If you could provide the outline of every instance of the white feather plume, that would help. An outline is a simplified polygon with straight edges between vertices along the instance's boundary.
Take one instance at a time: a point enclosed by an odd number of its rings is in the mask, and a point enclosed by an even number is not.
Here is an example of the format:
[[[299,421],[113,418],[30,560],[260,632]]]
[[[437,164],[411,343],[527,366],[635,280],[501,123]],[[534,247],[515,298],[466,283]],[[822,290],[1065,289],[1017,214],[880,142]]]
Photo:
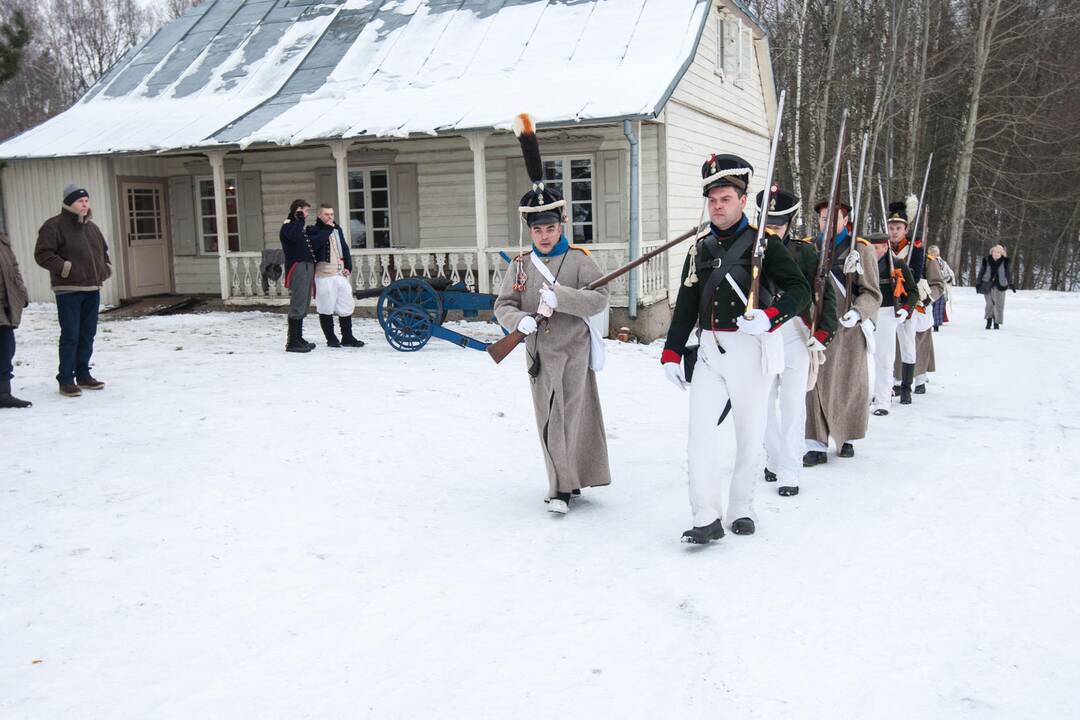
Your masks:
[[[914,224],[917,211],[919,207],[919,198],[913,194],[909,194],[905,199],[905,211],[907,215],[908,223]]]

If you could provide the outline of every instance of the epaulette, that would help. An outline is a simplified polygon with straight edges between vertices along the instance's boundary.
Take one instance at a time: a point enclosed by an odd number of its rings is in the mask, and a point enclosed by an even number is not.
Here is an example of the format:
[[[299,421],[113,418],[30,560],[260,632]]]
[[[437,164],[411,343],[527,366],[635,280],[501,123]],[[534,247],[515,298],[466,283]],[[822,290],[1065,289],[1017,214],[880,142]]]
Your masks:
[[[857,237],[856,240],[858,244],[861,244],[867,246],[871,245],[871,244],[868,240],[861,237]]]
[[[815,242],[813,238],[809,236],[806,236],[797,240],[800,242],[813,245],[815,244]]]
[[[591,251],[584,247],[578,246],[570,243],[569,247],[570,249],[577,250],[583,252],[587,256],[591,255]]]

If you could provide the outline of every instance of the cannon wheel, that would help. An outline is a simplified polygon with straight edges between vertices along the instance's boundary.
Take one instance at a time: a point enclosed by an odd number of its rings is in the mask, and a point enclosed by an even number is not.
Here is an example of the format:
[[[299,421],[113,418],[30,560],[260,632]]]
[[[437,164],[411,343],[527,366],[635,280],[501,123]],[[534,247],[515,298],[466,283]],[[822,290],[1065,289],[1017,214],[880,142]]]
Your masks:
[[[377,318],[384,331],[388,333],[388,318],[395,309],[411,306],[421,309],[427,314],[432,324],[440,324],[445,320],[447,312],[439,295],[426,280],[419,278],[406,278],[395,281],[383,290],[379,297],[376,310]]]
[[[406,305],[393,308],[385,317],[384,333],[389,344],[396,350],[403,352],[412,352],[417,351],[424,347],[431,338],[433,324],[430,316],[426,309],[417,305]]]

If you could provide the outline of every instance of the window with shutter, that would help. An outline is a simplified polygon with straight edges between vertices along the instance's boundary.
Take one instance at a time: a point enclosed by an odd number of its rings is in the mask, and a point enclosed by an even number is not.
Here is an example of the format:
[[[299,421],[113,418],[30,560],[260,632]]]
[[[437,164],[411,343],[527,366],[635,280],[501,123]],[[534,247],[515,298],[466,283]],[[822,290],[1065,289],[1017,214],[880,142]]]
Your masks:
[[[209,177],[196,177],[195,181],[197,196],[196,206],[198,217],[199,250],[201,254],[218,254],[219,231],[217,225],[213,179]],[[228,252],[239,252],[240,246],[238,188],[236,176],[228,176],[226,180],[226,212],[228,243]]]
[[[740,83],[749,83],[753,74],[753,36],[752,31],[748,28],[743,28],[741,32],[739,72],[738,78]]]

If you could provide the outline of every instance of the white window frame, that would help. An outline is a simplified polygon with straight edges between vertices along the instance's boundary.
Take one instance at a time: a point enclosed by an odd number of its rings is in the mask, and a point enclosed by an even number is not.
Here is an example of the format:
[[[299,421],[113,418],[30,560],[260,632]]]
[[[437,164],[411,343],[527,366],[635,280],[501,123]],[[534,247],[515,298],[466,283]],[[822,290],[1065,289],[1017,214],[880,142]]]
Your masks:
[[[740,21],[737,46],[738,58],[738,73],[734,84],[740,88],[749,83],[752,75],[754,50],[753,43],[754,43],[752,30],[748,27],[743,26]]]
[[[220,252],[205,250],[205,237],[203,227],[204,216],[202,210],[202,202],[203,198],[200,188],[201,182],[210,182],[213,188],[213,176],[193,176],[196,207],[197,249],[200,256],[217,256]],[[231,176],[227,175],[225,181],[227,186],[232,179],[235,187],[237,231],[238,240],[237,251],[232,250],[228,248],[228,232],[226,227],[225,237],[226,253],[232,252],[238,252],[243,249],[242,212],[240,197],[239,178],[237,173]],[[216,198],[215,201],[215,211],[212,217],[216,221]],[[221,231],[219,227],[218,237],[220,242]]]
[[[559,162],[562,166],[563,181],[559,181],[563,189],[566,202],[565,213],[566,219],[564,231],[570,243],[575,242],[573,230],[575,225],[582,225],[586,223],[575,223],[572,214],[573,209],[571,167],[571,160],[587,160],[590,164],[591,170],[589,182],[590,188],[590,203],[592,207],[591,220],[587,224],[592,226],[592,239],[584,242],[591,244],[596,244],[600,242],[598,234],[596,184],[597,160],[595,154],[579,154],[559,155],[544,157],[544,162]]]
[[[730,21],[724,15],[722,11],[718,7],[718,15],[715,27],[715,43],[714,74],[720,77],[722,83],[726,82],[726,76],[724,60],[724,35],[725,23]]]
[[[364,173],[364,186],[363,190],[364,200],[364,219],[366,247],[362,248],[352,246],[351,250],[381,250],[394,248],[393,208],[394,200],[391,190],[391,176],[390,167],[385,165],[373,166],[349,166],[347,173],[347,180],[352,173]],[[372,199],[371,173],[382,171],[386,176],[387,205],[386,209],[389,225],[385,228],[373,228],[374,210]],[[385,248],[376,248],[374,230],[386,230],[389,234],[389,246]],[[348,221],[350,225],[350,231],[351,245],[359,240],[351,233],[351,226],[352,214],[359,209],[353,207],[351,197],[353,190],[347,187],[346,191],[350,198],[349,204]]]

